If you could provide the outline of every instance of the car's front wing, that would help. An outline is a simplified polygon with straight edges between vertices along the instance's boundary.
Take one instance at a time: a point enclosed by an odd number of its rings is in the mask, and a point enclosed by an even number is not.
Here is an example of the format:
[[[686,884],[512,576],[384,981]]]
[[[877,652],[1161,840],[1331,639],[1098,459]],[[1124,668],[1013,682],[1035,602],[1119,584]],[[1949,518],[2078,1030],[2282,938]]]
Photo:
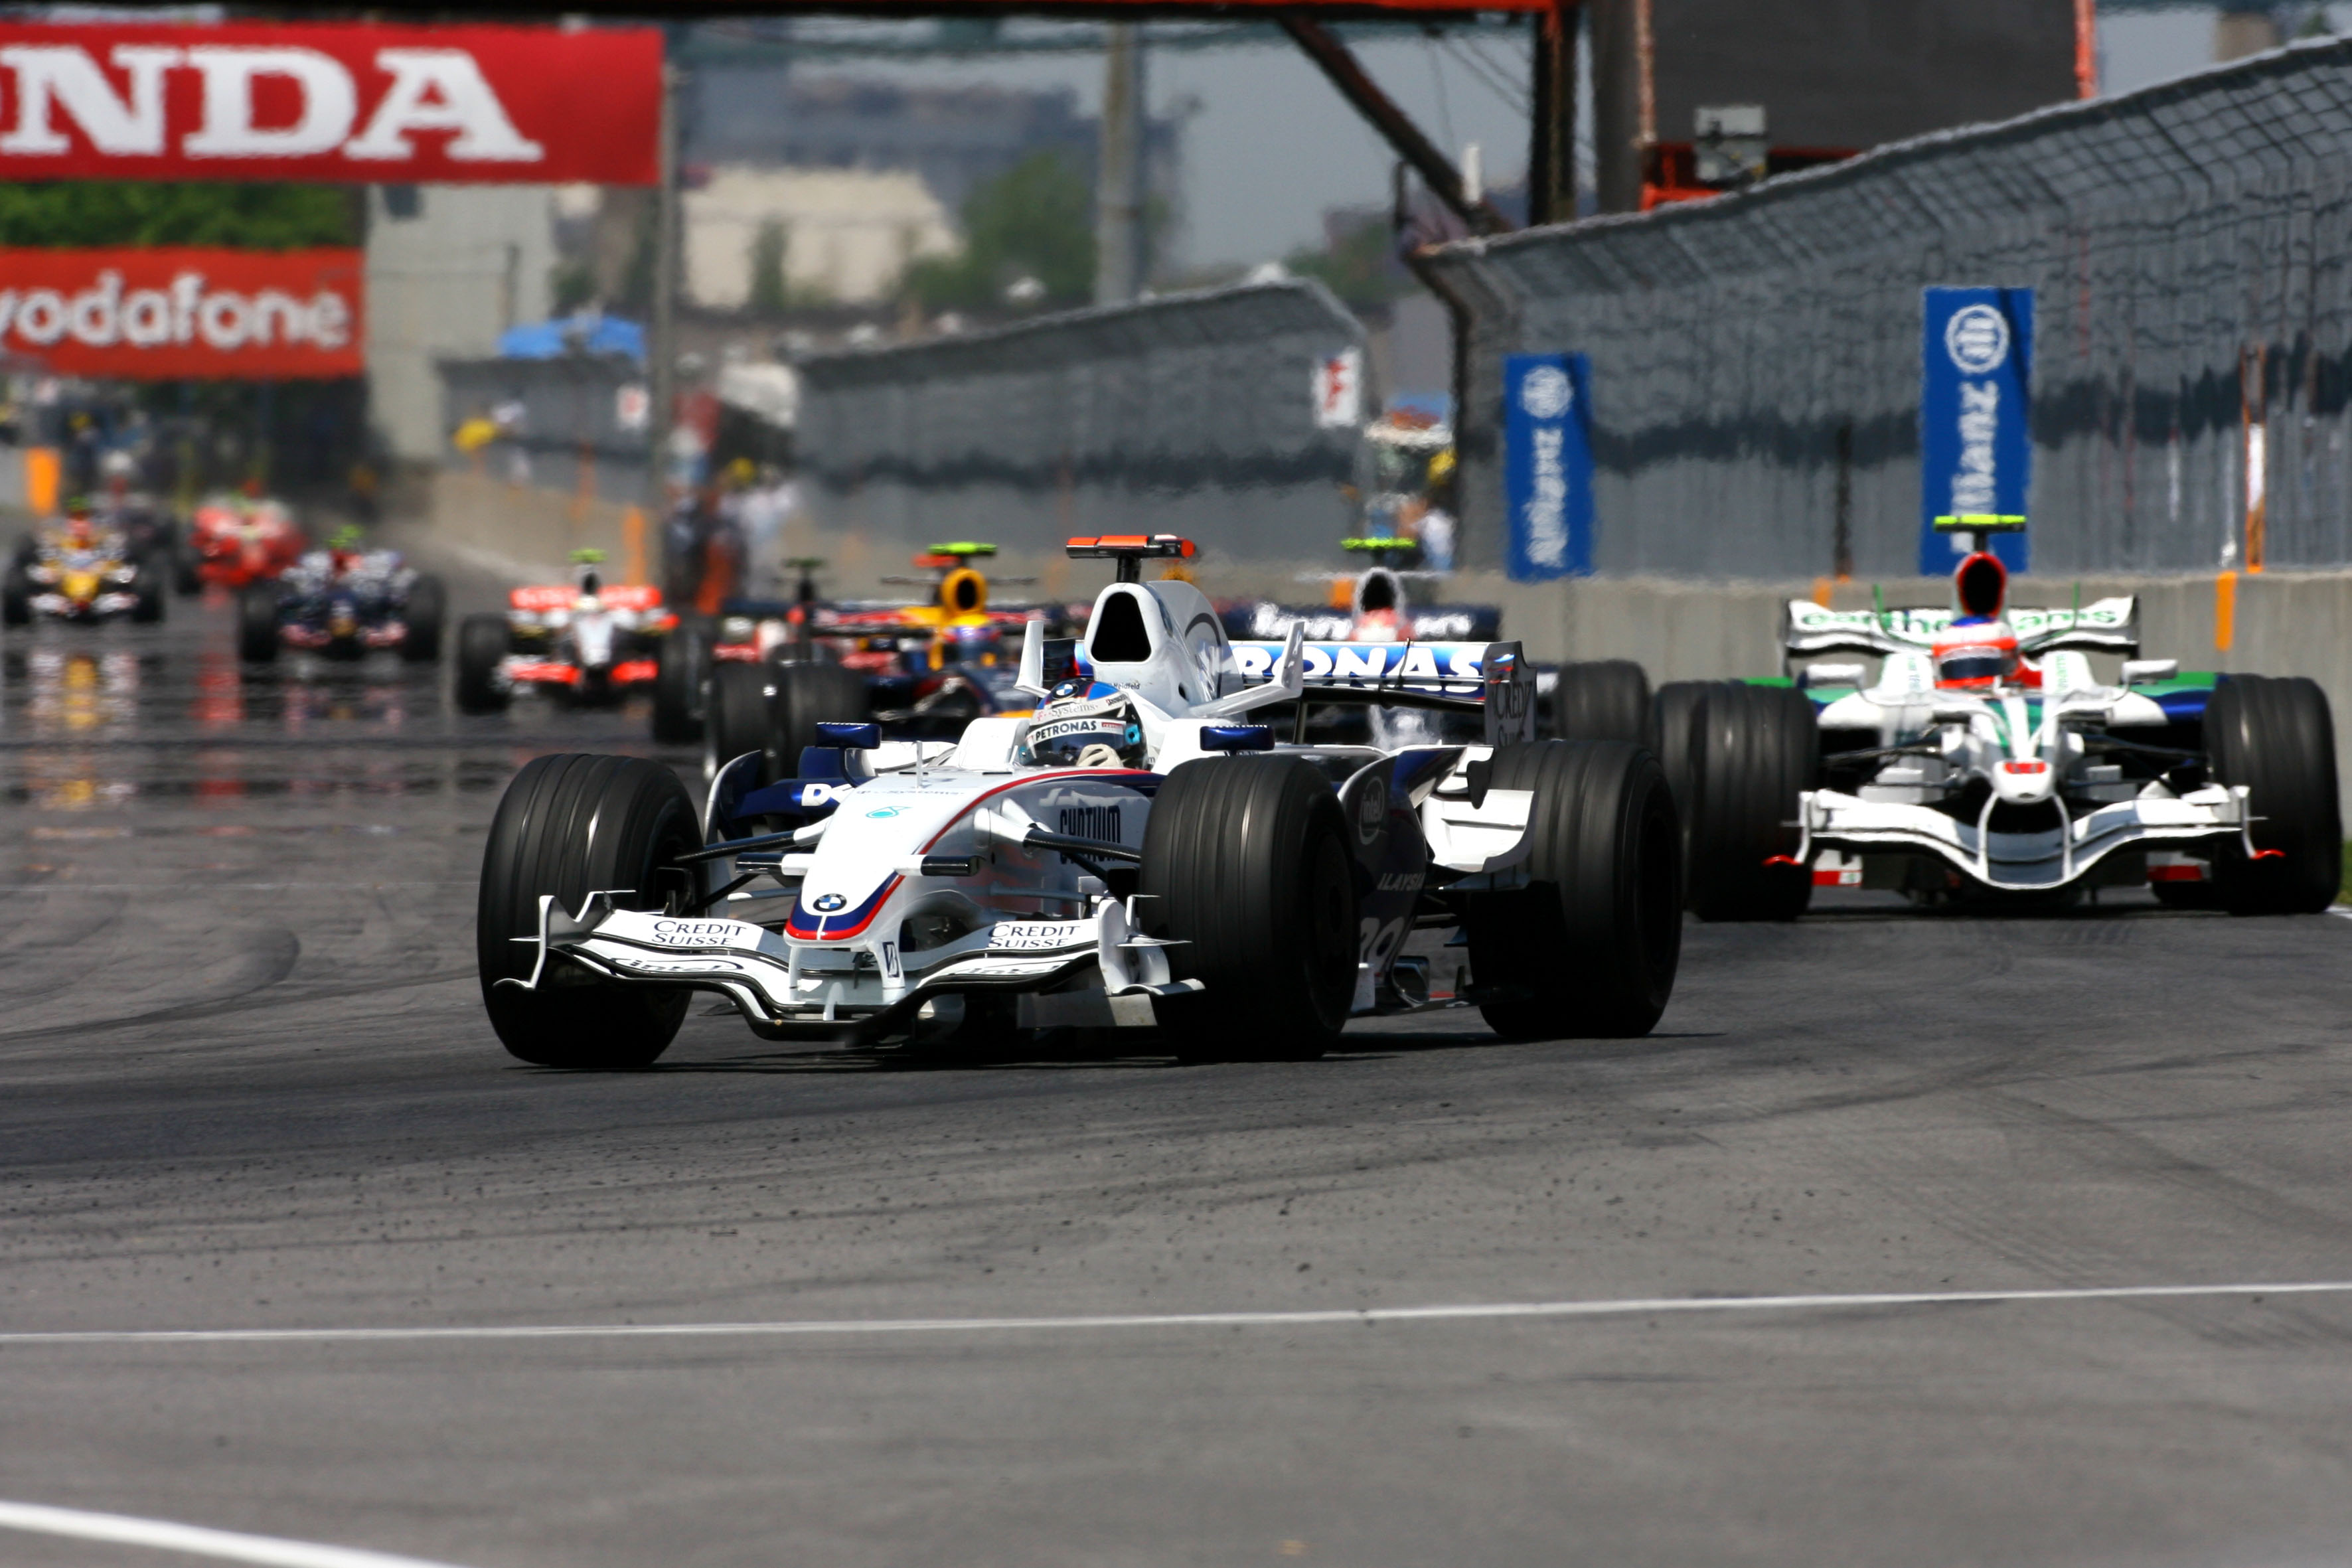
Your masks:
[[[577,916],[566,915],[551,895],[541,898],[539,932],[534,964],[529,979],[501,981],[529,989],[562,984],[567,965],[614,982],[716,991],[728,997],[754,1031],[770,1038],[869,1039],[906,1033],[924,1003],[938,996],[992,991],[1035,997],[1022,1008],[1024,1022],[1148,1026],[1155,1023],[1154,999],[1201,990],[1201,982],[1171,980],[1163,942],[1134,932],[1122,905],[1107,900],[1094,914],[1071,921],[1004,920],[937,950],[907,954],[888,937],[851,947],[794,942],[761,926],[721,917],[671,916],[615,909],[609,894],[598,893]]]
[[[1870,801],[1828,789],[1808,792],[1800,796],[1801,863],[1822,848],[1861,853],[1929,852],[1982,884],[2007,890],[2043,890],[2074,882],[2106,857],[2127,847],[2236,837],[2252,856],[2245,789],[2213,785],[2178,798],[2145,797],[2097,806],[2077,816],[2069,811],[2064,827],[2030,833],[1992,832],[1990,804],[1973,825],[1928,805]]]

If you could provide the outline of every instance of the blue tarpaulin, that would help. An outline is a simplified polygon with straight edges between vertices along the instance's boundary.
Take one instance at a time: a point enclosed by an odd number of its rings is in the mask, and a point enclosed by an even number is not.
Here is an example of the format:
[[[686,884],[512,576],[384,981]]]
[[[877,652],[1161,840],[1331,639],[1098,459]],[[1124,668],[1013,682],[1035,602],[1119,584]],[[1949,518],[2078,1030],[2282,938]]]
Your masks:
[[[500,357],[535,359],[558,358],[573,352],[595,354],[625,354],[642,363],[645,357],[645,335],[642,324],[612,316],[580,315],[510,328],[500,336],[498,352]]]

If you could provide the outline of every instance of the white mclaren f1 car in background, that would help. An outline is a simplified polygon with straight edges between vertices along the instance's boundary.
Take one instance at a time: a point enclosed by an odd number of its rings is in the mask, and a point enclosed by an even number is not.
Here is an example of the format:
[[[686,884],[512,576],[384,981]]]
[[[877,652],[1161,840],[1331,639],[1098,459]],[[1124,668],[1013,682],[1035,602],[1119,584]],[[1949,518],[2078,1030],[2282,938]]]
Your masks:
[[[997,1046],[1025,1029],[1150,1027],[1180,1058],[1299,1058],[1320,1055],[1349,1019],[1466,1000],[1508,1037],[1642,1035],[1653,1027],[1670,994],[1680,949],[1678,832],[1662,771],[1647,751],[1625,742],[1535,741],[1532,676],[1516,643],[1231,643],[1211,603],[1186,581],[1140,581],[1143,561],[1192,553],[1170,535],[1071,540],[1070,554],[1117,562],[1081,644],[1027,628],[1020,674],[1035,712],[972,719],[957,741],[883,742],[872,723],[826,724],[789,780],[761,784],[757,752],[720,768],[698,815],[674,773],[637,758],[562,754],[534,759],[509,786],[489,832],[478,900],[478,950],[485,1004],[502,1043],[525,1061],[573,1068],[641,1068],[667,1048],[694,992],[723,995],[762,1038]],[[1398,749],[1307,745],[1259,720],[1297,715],[1307,699],[1435,710],[1462,733]],[[1424,926],[1459,931],[1467,973],[1435,975],[1405,940]]]

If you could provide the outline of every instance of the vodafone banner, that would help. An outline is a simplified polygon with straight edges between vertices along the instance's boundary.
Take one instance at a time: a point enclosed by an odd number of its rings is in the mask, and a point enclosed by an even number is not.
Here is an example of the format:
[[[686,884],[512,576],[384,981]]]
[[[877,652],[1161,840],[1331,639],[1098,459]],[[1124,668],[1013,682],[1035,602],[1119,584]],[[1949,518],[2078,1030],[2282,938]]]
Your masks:
[[[192,248],[0,249],[0,360],[32,363],[63,374],[131,379],[323,378],[361,374],[363,368],[362,252],[352,247],[269,252]]]
[[[662,37],[654,29],[236,24],[217,26],[0,24],[0,182],[67,178],[384,183],[655,183],[661,90]]]

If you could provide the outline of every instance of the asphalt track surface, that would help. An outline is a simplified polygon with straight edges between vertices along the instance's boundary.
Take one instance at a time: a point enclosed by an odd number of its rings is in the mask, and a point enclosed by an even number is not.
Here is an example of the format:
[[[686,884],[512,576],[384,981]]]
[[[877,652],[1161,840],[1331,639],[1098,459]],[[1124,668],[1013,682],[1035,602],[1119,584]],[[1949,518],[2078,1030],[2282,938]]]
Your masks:
[[[545,749],[644,749],[643,713],[454,717],[434,676],[396,667],[240,672],[226,605],[179,603],[166,629],[7,634],[0,700],[0,1498],[498,1568],[565,1564],[2340,1564],[2352,1526],[2352,1294],[2005,1297],[2003,1292],[2352,1281],[2347,921],[2178,915],[2133,902],[2063,918],[1961,921],[1853,894],[1794,927],[1692,928],[1675,1004],[1649,1040],[1500,1045],[1465,1013],[1351,1029],[1346,1052],[1314,1065],[1192,1067],[1103,1052],[927,1068],[890,1055],[763,1045],[729,1018],[696,1016],[656,1071],[615,1078],[533,1070],[506,1059],[481,1018],[470,952],[475,870],[496,795],[516,765]],[[680,1335],[138,1337],[147,1331],[765,1324]],[[80,1567],[203,1559],[0,1525],[0,1563]],[[1598,1304],[1565,1313],[1359,1317],[1360,1309]],[[1992,1292],[1958,1302],[1818,1299]]]

